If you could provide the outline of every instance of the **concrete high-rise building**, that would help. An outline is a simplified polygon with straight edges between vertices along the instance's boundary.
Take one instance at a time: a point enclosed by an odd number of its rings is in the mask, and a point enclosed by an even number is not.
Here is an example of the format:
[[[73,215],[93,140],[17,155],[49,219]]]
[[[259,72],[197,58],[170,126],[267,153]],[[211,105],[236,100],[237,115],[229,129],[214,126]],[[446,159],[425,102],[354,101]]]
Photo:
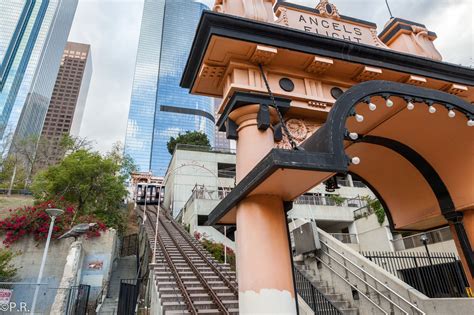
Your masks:
[[[40,134],[49,104],[59,67],[61,59],[77,6],[78,0],[0,0],[0,144],[8,148],[10,140],[14,137],[18,139]]]
[[[182,89],[179,85],[182,73],[186,63],[199,19],[203,10],[207,8],[204,4],[189,0],[145,0],[130,108],[125,144],[125,153],[131,156],[141,171],[152,171],[154,175],[161,176],[165,174],[171,157],[167,149],[167,143],[172,136],[176,137],[180,133],[197,130],[203,132],[208,136],[210,143],[214,143],[214,103],[212,98],[190,95],[186,89]]]
[[[49,154],[48,159],[48,164],[53,164],[62,158],[64,153],[58,146],[63,136],[69,134],[73,136],[78,136],[82,120],[92,72],[92,63],[90,49],[90,45],[78,43],[68,42],[66,45],[57,77],[52,96],[44,123],[41,136],[47,140],[48,150]]]

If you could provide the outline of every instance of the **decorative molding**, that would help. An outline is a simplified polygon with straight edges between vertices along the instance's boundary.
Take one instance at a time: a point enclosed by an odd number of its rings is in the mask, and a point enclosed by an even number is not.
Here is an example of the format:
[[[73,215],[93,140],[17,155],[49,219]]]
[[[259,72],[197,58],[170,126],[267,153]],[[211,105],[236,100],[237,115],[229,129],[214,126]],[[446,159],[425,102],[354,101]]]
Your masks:
[[[325,102],[317,101],[308,101],[308,106],[312,107],[325,109],[329,104]]]
[[[432,59],[437,60],[442,60],[442,56],[432,43],[432,39],[433,39],[430,35],[429,31],[424,27],[416,25],[411,25],[411,27],[416,45],[421,49],[426,56]]]
[[[206,64],[203,64],[200,75],[201,78],[211,78],[220,79],[222,78],[225,71],[225,67],[214,66],[210,66]]]
[[[456,95],[463,94],[463,93],[468,91],[468,87],[464,85],[456,84],[451,84],[447,86],[446,86],[444,90],[445,91],[450,94]]]
[[[257,64],[268,65],[278,53],[278,51],[276,48],[267,46],[259,45],[257,45],[256,49],[252,56],[250,60],[253,63]]]
[[[290,118],[285,121],[287,128],[297,145],[301,144],[303,142],[315,132],[315,131],[322,125],[305,119],[294,118]],[[282,140],[275,145],[276,148],[287,149],[292,149],[292,147],[287,136],[284,132],[283,135]]]
[[[353,79],[358,82],[362,82],[366,81],[379,79],[382,73],[382,69],[373,67],[365,66],[356,74]]]
[[[330,17],[336,19],[340,19],[340,16],[338,11],[335,5],[331,4],[328,0],[320,0],[319,4],[316,7],[317,11],[318,9],[320,13],[323,17]]]
[[[371,35],[376,47],[386,48],[389,49],[389,47],[381,40],[380,39],[377,33],[377,29],[375,28],[370,28],[370,31]]]
[[[427,79],[423,77],[419,76],[411,75],[407,77],[403,82],[412,85],[419,86],[423,86],[427,84]]]
[[[333,59],[316,56],[314,56],[312,61],[311,62],[306,68],[305,70],[306,72],[320,75],[324,73],[330,69],[333,65],[334,62]]]
[[[289,26],[289,22],[287,13],[287,9],[283,7],[279,7],[276,13],[276,16],[279,18],[274,22],[277,24],[288,26]]]

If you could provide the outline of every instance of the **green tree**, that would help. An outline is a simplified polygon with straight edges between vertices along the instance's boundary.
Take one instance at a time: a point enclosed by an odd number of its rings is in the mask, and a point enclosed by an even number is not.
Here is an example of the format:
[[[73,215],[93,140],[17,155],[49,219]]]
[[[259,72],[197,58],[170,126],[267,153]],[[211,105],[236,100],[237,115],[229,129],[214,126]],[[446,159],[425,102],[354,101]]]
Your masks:
[[[98,153],[82,149],[66,156],[60,163],[40,172],[35,176],[32,187],[33,196],[38,200],[54,200],[61,196],[65,200],[77,205],[77,210],[76,215],[93,214],[102,220],[109,226],[119,228],[123,221],[122,215],[119,210],[127,193],[125,186],[126,177],[122,171],[123,158],[119,158],[116,154],[109,154],[103,157]]]
[[[12,264],[12,260],[15,256],[15,254],[9,250],[7,249],[0,249],[0,281],[9,282],[7,281],[12,281],[15,277],[17,273],[18,269]]]
[[[206,134],[202,132],[198,131],[185,131],[187,132],[184,134],[179,133],[177,138],[171,137],[167,144],[167,148],[170,154],[172,155],[177,144],[186,144],[190,145],[203,146],[209,148],[211,147],[209,140]]]

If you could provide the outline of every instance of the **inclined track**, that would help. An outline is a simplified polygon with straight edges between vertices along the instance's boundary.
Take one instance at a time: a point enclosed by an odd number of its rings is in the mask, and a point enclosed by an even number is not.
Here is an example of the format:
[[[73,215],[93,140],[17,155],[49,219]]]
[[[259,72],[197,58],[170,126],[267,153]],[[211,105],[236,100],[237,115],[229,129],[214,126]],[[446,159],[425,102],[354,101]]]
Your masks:
[[[194,239],[161,208],[159,218],[159,229],[158,227],[156,266],[157,274],[156,279],[162,301],[163,308],[165,314],[181,314],[185,311],[192,314],[238,314],[238,292],[234,272],[228,271],[228,267],[223,266],[214,261],[198,242]],[[146,213],[147,218],[145,226],[152,249],[154,245],[154,236],[158,206],[148,205]],[[171,287],[161,287],[160,285],[172,284],[169,282],[174,280],[176,288],[170,293]],[[143,215],[143,206],[137,206],[139,216]]]

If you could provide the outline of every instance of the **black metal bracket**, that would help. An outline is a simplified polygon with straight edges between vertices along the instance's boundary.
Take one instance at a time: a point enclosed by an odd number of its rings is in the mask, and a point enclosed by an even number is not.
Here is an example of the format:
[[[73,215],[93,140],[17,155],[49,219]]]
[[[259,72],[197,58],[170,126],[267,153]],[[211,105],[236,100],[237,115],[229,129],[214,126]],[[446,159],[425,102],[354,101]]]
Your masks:
[[[265,131],[270,127],[271,123],[270,113],[268,105],[262,104],[261,103],[257,116],[257,128],[262,131]]]

